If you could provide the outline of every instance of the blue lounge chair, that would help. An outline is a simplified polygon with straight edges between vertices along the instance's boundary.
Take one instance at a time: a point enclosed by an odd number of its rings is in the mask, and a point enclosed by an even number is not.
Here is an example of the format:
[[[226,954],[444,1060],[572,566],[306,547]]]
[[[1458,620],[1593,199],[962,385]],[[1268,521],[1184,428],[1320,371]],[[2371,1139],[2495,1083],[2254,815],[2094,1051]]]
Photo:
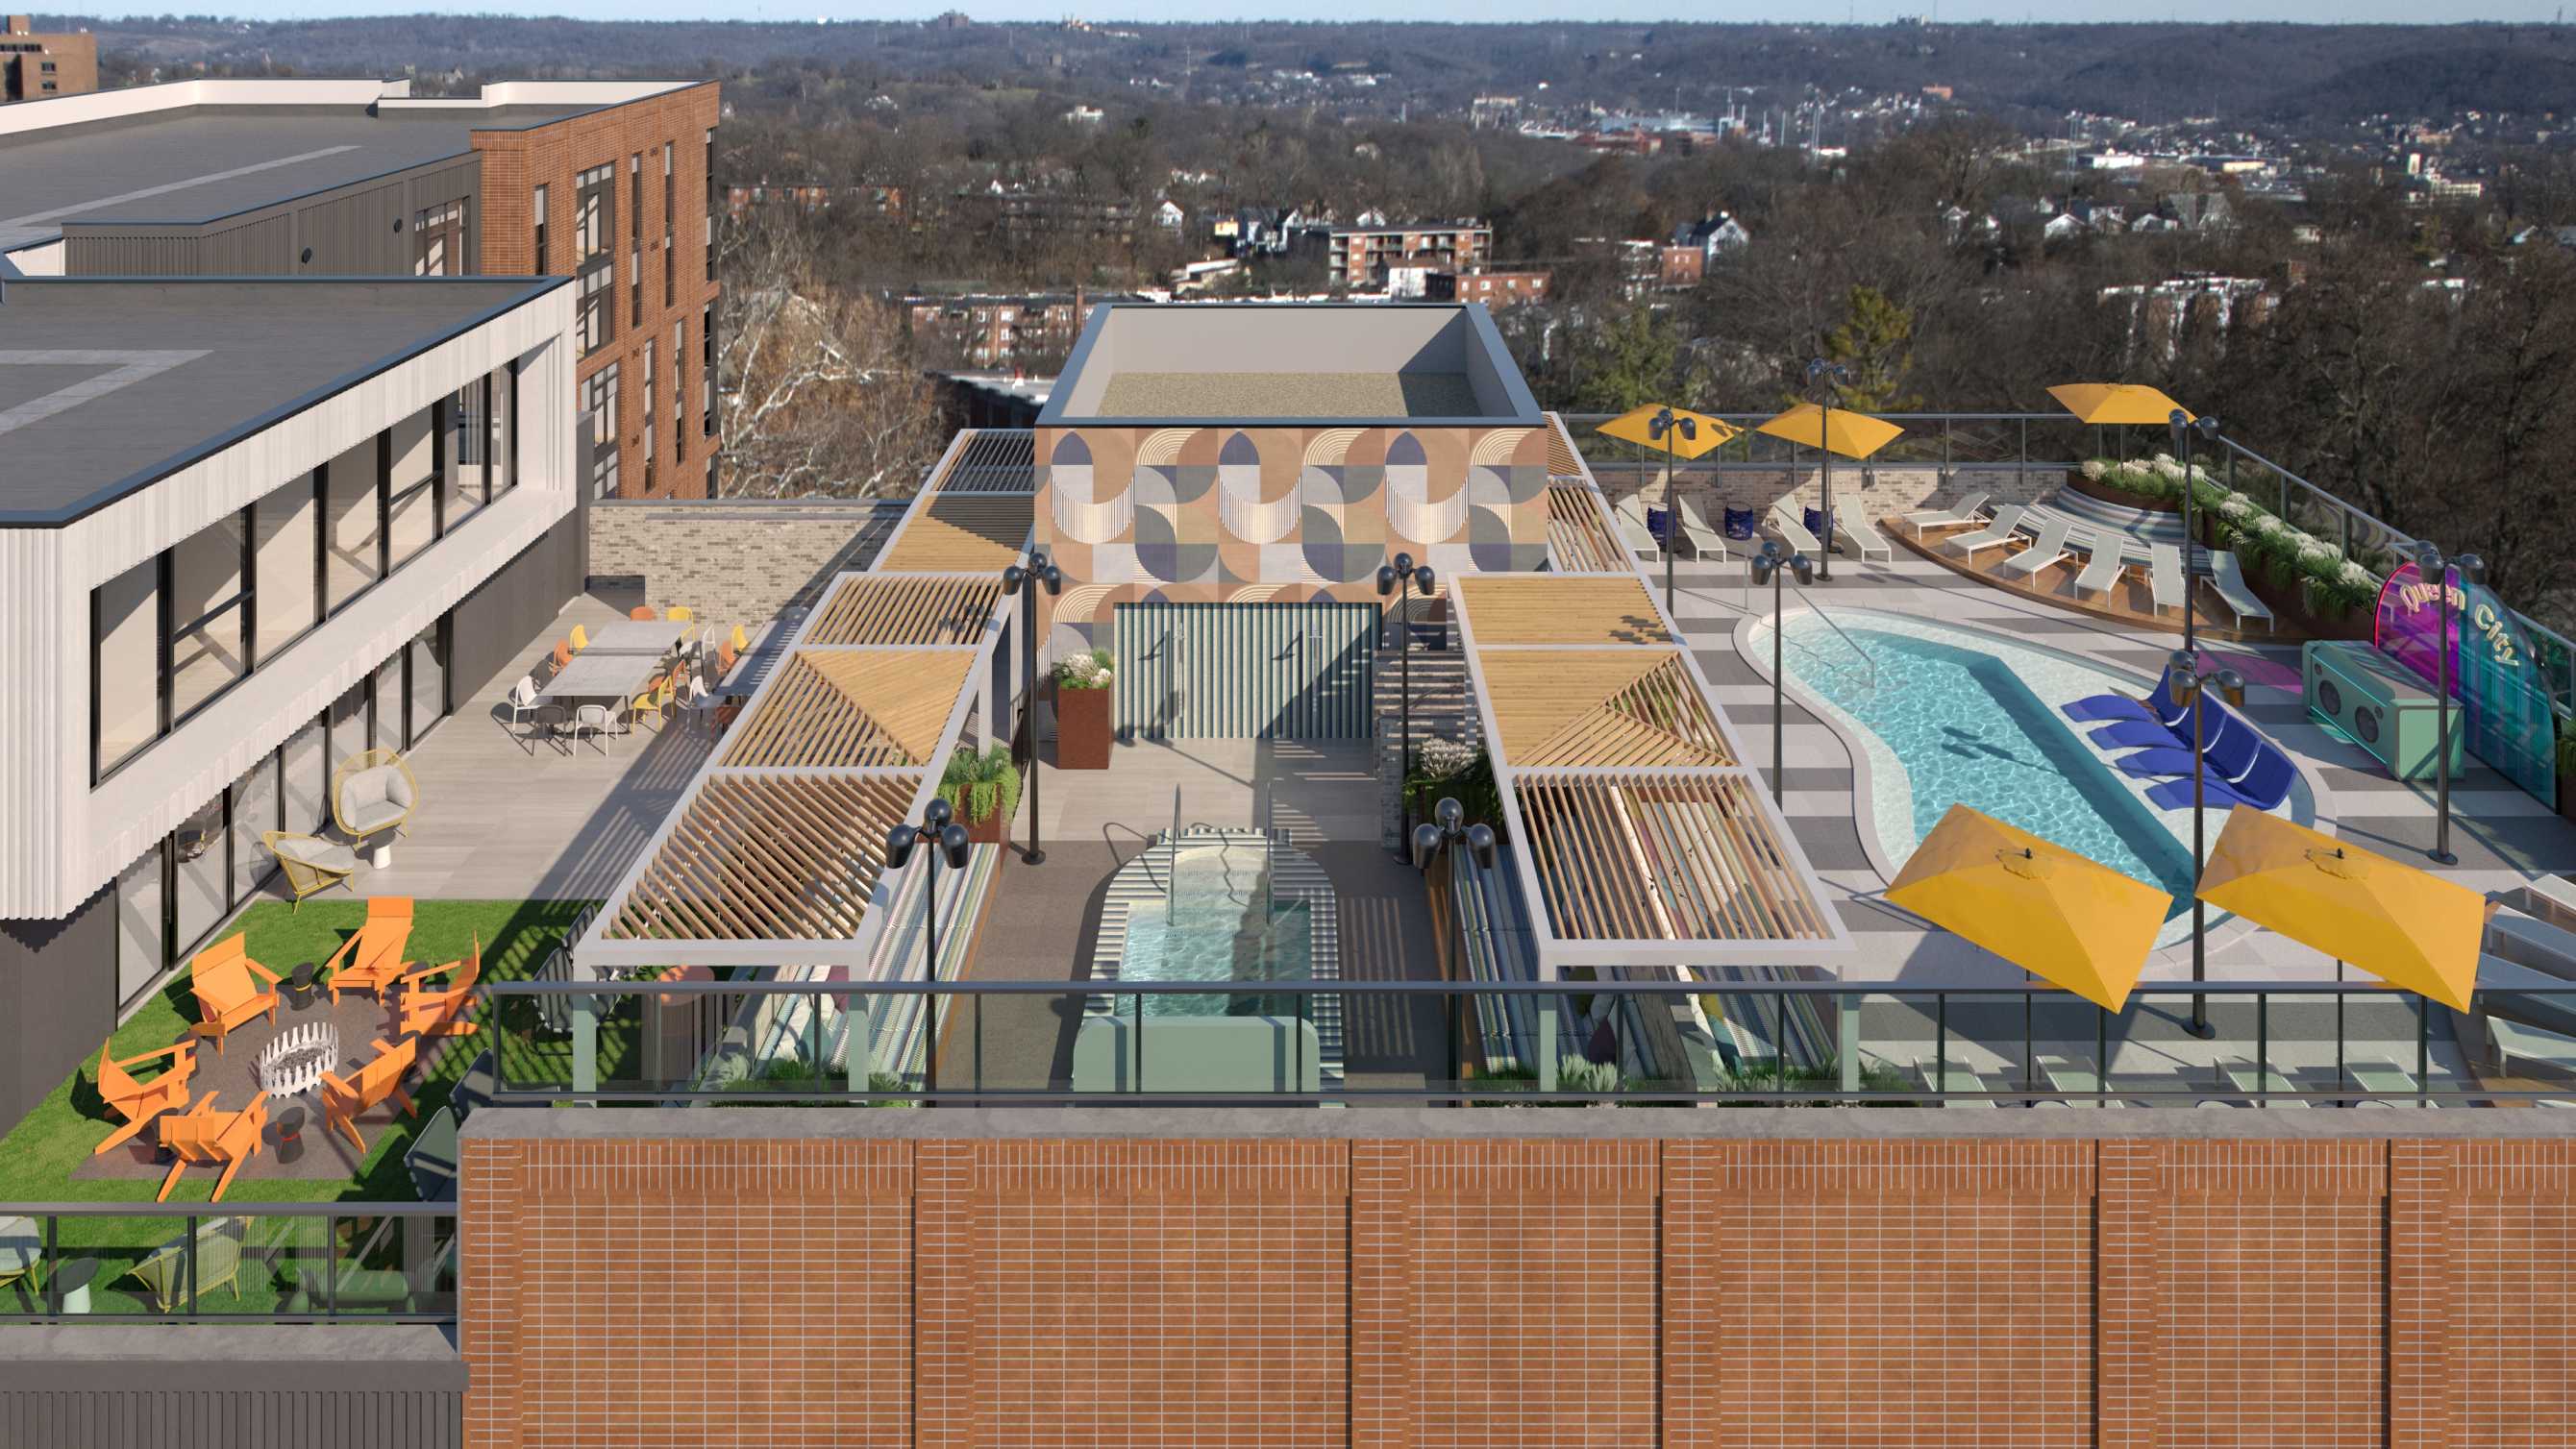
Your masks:
[[[2252,769],[2268,742],[2249,724],[2217,706],[2203,736],[2211,778],[2232,785]],[[2194,766],[2188,738],[2177,732],[2166,746],[2145,749],[2114,761],[2124,772],[2134,775],[2157,776],[2188,773]]]
[[[2188,750],[2190,725],[2189,713],[2177,708],[2166,718],[2133,717],[2121,719],[2090,732],[2089,737],[2096,745],[2107,750],[2128,749],[2161,749]],[[2213,719],[2208,726],[2212,739],[2222,723]]]
[[[2161,781],[2147,791],[2147,798],[2161,809],[2170,810],[2188,809],[2192,805],[2193,781],[2187,772],[2182,775]],[[2204,780],[2204,808],[2217,811],[2226,811],[2241,803],[2253,804],[2214,777]]]
[[[2184,718],[2182,710],[2171,698],[2168,679],[2162,674],[2145,702],[2122,694],[2103,694],[2080,699],[2062,707],[2062,712],[2077,722],[2097,722],[2132,719],[2179,724]]]
[[[2251,768],[2242,776],[2230,782],[2229,788],[2256,808],[2267,811],[2278,807],[2287,797],[2296,778],[2296,770],[2286,753],[2265,741]]]

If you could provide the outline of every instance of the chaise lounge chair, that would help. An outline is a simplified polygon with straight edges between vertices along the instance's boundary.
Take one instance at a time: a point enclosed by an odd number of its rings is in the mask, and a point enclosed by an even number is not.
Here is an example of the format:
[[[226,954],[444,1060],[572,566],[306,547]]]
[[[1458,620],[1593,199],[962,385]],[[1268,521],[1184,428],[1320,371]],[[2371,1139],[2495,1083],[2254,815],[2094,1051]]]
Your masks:
[[[1612,507],[1611,516],[1623,546],[1632,554],[1657,555],[1661,547],[1647,524],[1638,495],[1631,494]]]
[[[1821,559],[1825,551],[1822,544],[1800,518],[1783,505],[1774,504],[1768,511],[1767,523],[1792,550],[1805,554],[1812,559]]]
[[[2210,554],[2212,585],[2221,598],[2234,613],[2240,630],[2248,618],[2261,618],[2269,631],[2275,627],[2273,612],[2252,590],[2244,577],[2239,559],[2233,552],[2220,551]]]
[[[2073,522],[2065,517],[2052,515],[2043,520],[2031,545],[2001,562],[1995,571],[1997,576],[2026,581],[2033,579],[2040,571],[2066,558],[2068,542],[2074,528]]]
[[[1971,559],[1984,548],[2000,546],[2017,537],[2022,523],[2029,510],[2024,505],[2008,505],[1998,509],[1986,527],[1981,531],[1945,540],[1945,546],[1959,550]]]
[[[1723,558],[1732,558],[1735,552],[1719,532],[1710,528],[1696,507],[1687,500],[1676,500],[1676,509],[1670,514],[1672,531],[1689,547],[1696,561],[1703,560],[1713,553]]]
[[[2187,599],[2185,569],[2180,546],[2160,543],[2151,546],[2150,561],[2150,580],[2153,606],[2160,612],[2181,611]]]
[[[2125,573],[2126,561],[2118,543],[2097,532],[2086,565],[2075,581],[2077,595],[2107,595]]]
[[[1919,541],[1927,528],[1963,526],[1983,523],[1983,507],[1990,500],[1991,494],[1978,494],[1970,497],[1954,508],[1923,510],[1903,515],[1899,521],[1916,529]]]
[[[1856,509],[1848,510],[1838,506],[1835,517],[1836,528],[1865,562],[1873,559],[1893,564],[1893,550],[1885,536]]]

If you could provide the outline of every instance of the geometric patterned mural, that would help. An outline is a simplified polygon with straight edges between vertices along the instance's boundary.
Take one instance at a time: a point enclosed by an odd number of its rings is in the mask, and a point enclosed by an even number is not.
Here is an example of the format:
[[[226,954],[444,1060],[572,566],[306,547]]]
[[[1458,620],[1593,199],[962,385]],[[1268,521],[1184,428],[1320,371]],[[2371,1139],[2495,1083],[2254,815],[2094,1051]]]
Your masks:
[[[1397,551],[1408,551],[1446,577],[1468,572],[1533,572],[1547,560],[1549,433],[1531,427],[1263,427],[1226,425],[1042,428],[1036,431],[1037,538],[1066,576],[1064,592],[1052,602],[1055,650],[1110,645],[1112,610],[1125,603],[1375,601],[1375,571]]]

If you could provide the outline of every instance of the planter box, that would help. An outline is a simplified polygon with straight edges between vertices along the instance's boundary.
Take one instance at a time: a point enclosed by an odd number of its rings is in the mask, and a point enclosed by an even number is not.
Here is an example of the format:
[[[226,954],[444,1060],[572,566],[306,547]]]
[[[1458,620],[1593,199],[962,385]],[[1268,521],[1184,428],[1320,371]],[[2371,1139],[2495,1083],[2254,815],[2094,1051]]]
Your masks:
[[[2181,500],[2152,498],[2126,491],[2085,477],[2079,472],[2070,470],[2065,479],[2065,488],[2082,495],[2117,505],[2154,513],[2179,513]]]
[[[1111,719],[1111,689],[1075,689],[1058,686],[1055,692],[1057,733],[1056,764],[1062,770],[1104,770],[1109,767],[1112,738]]]
[[[1010,842],[1012,812],[996,810],[982,822],[959,820],[965,827],[970,841],[977,844],[986,844],[1007,847]]]

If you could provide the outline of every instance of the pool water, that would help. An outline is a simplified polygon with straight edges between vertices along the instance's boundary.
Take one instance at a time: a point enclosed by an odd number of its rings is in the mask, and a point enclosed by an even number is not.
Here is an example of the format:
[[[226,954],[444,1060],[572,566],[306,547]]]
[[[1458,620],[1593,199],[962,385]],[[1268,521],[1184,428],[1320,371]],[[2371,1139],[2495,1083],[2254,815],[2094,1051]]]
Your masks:
[[[1310,974],[1310,911],[1302,900],[1272,902],[1269,898],[1267,850],[1251,843],[1184,848],[1174,856],[1168,901],[1140,903],[1132,908],[1118,973],[1123,981],[1259,981],[1304,978]],[[1145,1012],[1160,1015],[1221,1015],[1265,1012],[1275,1004],[1267,997],[1209,994],[1145,998]],[[1112,1000],[1117,1011],[1132,1011],[1129,1001]]]
[[[2169,918],[2187,910],[2194,878],[2189,852],[2150,806],[2111,775],[2111,766],[2024,679],[2050,677],[2062,693],[2139,691],[2124,680],[1999,640],[1988,643],[1960,634],[1961,643],[1870,626],[1839,610],[1832,624],[1811,612],[1791,617],[1784,642],[1789,675],[1875,735],[1902,768],[1910,798],[1910,817],[1891,820],[1886,798],[1894,782],[1878,779],[1881,842],[1900,865],[1954,802],[1963,803],[2175,895]],[[2092,678],[2066,689],[2068,671]],[[1891,826],[1911,829],[1902,839]]]

